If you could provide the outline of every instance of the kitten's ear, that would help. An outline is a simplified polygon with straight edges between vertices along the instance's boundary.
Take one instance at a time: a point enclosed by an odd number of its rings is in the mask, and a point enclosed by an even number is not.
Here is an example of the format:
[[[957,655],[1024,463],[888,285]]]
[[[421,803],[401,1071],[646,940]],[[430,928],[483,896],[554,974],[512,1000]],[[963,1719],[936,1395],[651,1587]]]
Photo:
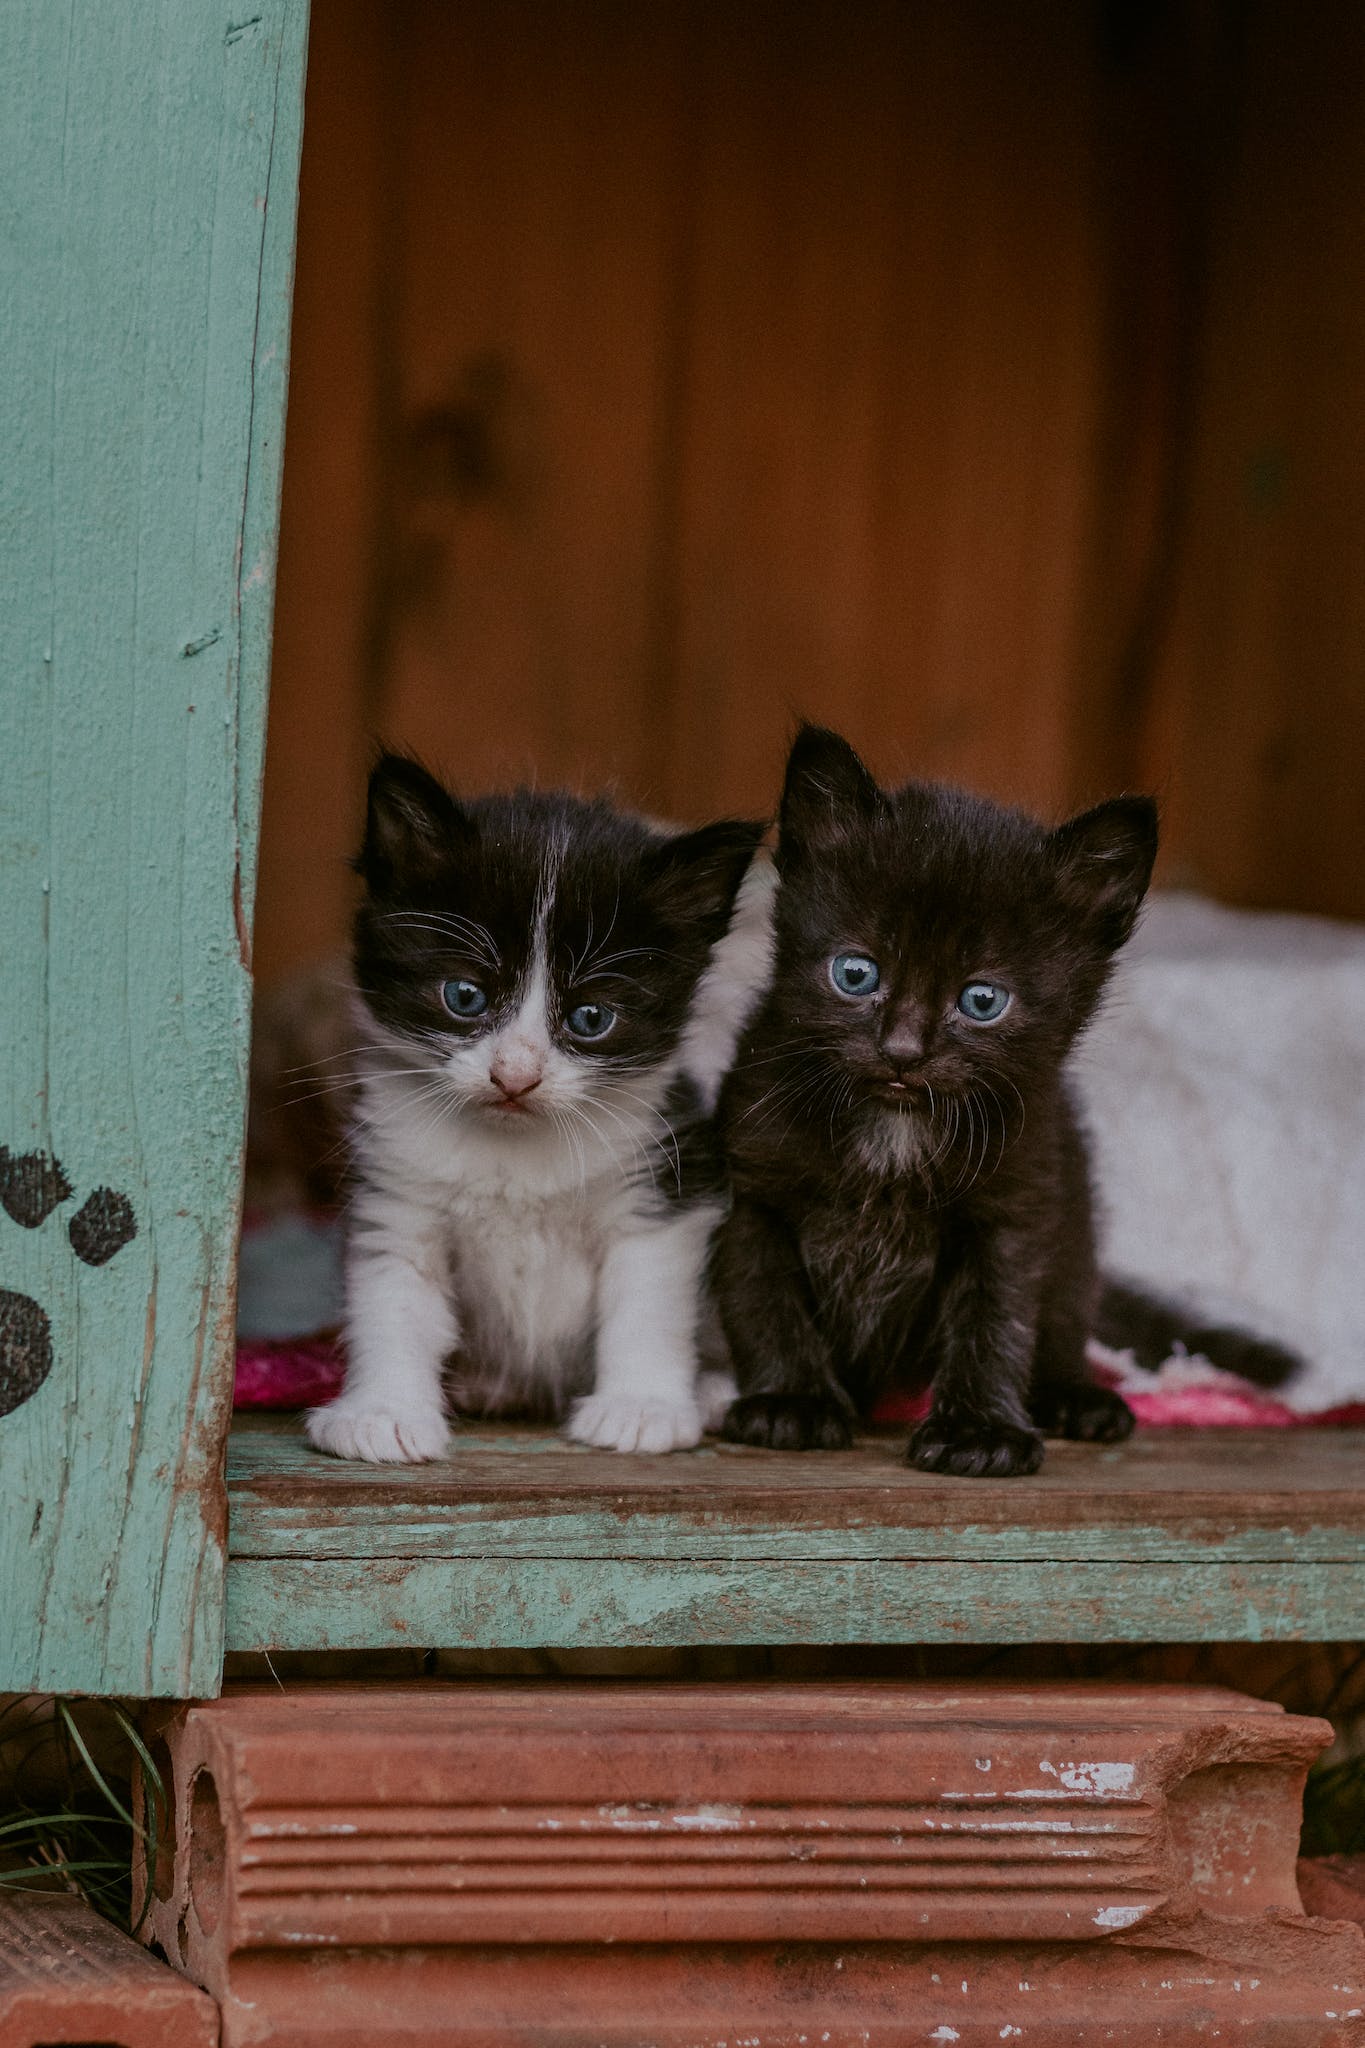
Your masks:
[[[465,813],[441,784],[415,761],[403,756],[385,753],[370,775],[365,835],[356,867],[371,890],[379,892],[436,873],[455,844],[472,830]]]
[[[828,729],[808,724],[802,726],[789,755],[781,803],[778,860],[809,844],[818,844],[843,837],[851,825],[873,818],[883,801],[877,784],[849,743]]]
[[[1158,813],[1151,798],[1127,796],[1105,802],[1064,823],[1050,835],[1049,844],[1059,868],[1065,898],[1095,926],[1106,948],[1116,951],[1130,936],[1150,880],[1158,843]]]
[[[767,828],[761,821],[723,820],[667,840],[654,851],[655,898],[663,915],[683,928],[700,927],[710,944],[725,931],[738,890]]]

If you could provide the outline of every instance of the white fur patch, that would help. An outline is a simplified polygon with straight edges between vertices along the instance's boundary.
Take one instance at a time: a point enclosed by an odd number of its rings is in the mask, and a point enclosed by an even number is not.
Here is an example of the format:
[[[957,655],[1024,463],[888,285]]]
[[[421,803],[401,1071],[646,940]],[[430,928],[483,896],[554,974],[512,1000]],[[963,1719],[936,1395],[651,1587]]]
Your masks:
[[[774,950],[773,912],[778,878],[770,856],[760,848],[741,883],[728,930],[713,951],[711,961],[699,983],[682,1041],[682,1067],[695,1084],[708,1114],[714,1110],[723,1081],[733,1062],[740,1035],[767,991],[772,974]]]
[[[888,1179],[906,1176],[921,1162],[936,1140],[915,1114],[892,1107],[875,1110],[860,1123],[857,1139],[858,1148],[869,1170]]]

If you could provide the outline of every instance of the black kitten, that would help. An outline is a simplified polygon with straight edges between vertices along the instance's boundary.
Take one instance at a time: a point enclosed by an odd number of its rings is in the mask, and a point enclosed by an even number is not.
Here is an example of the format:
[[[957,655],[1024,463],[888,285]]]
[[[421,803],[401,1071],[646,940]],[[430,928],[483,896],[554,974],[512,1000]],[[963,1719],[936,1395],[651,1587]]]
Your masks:
[[[917,783],[885,793],[839,736],[810,726],[799,734],[788,765],[781,812],[774,980],[727,1081],[720,1110],[735,1199],[714,1251],[713,1278],[741,1389],[724,1427],[734,1441],[787,1448],[838,1447],[849,1442],[852,1422],[887,1388],[933,1380],[932,1410],[910,1440],[910,1461],[925,1470],[996,1477],[1037,1469],[1045,1433],[1109,1442],[1128,1435],[1133,1417],[1121,1399],[1090,1380],[1084,1350],[1098,1295],[1086,1153],[1064,1079],[1065,1056],[1096,1007],[1116,952],[1134,929],[1158,842],[1155,806],[1146,798],[1116,798],[1050,831],[1026,816],[956,790]]]

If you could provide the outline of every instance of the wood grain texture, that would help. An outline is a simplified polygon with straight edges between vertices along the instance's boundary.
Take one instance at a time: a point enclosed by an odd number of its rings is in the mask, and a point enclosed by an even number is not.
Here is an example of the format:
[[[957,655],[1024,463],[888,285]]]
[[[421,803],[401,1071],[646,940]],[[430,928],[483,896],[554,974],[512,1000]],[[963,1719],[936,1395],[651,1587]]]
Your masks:
[[[1165,820],[1171,852],[1189,878],[1230,901],[1365,917],[1365,658],[1365,579],[1361,575],[1365,474],[1357,455],[1365,425],[1359,364],[1365,351],[1365,295],[1355,254],[1365,193],[1365,134],[1359,119],[1358,82],[1365,73],[1365,15],[1345,0],[1330,0],[1312,14],[1312,32],[1278,8],[1248,11],[1238,75],[1225,84],[1212,186],[1207,297],[1185,529],[1156,661],[1139,774],[1169,778]]]
[[[254,957],[257,973],[267,981],[286,964],[316,957],[320,932],[342,932],[348,920],[352,884],[345,858],[359,838],[367,764],[366,699],[373,597],[369,567],[386,511],[380,490],[381,407],[377,363],[388,184],[383,150],[394,60],[391,14],[365,0],[331,0],[314,15],[309,36],[305,147],[300,176],[298,257],[293,305],[288,434],[280,529],[279,584],[271,673],[285,684],[271,690],[262,817],[260,903]]]
[[[702,55],[693,286],[686,312],[687,393],[679,419],[676,672],[666,735],[670,804],[685,811],[772,804],[794,715],[823,718],[866,747],[885,772],[949,776],[1012,799],[1064,803],[1064,723],[1079,620],[1079,575],[1091,486],[1089,455],[1098,401],[1100,273],[1089,164],[1095,91],[1086,10],[1060,0],[1019,12],[971,1],[953,8],[812,6],[710,10]]]
[[[230,1396],[233,1277],[249,1014],[249,940],[274,567],[306,17],[306,0],[257,0],[254,12],[140,0],[117,9],[60,9],[27,0],[5,12],[0,155],[14,242],[0,325],[4,366],[0,518],[6,538],[0,656],[4,796],[0,903],[0,1143],[57,1155],[74,1193],[33,1230],[0,1216],[0,1282],[40,1303],[51,1324],[54,1366],[38,1392],[0,1420],[0,1690],[208,1693],[220,1679],[223,1567],[222,1445]],[[100,1187],[129,1198],[137,1234],[102,1265],[82,1263],[66,1233],[71,1214]]]
[[[519,781],[612,784],[647,798],[656,720],[651,700],[657,584],[670,568],[662,558],[678,306],[686,287],[690,8],[671,0],[644,9],[616,0],[569,8],[491,0],[409,0],[401,40],[401,127],[390,135],[397,208],[391,347],[395,442],[387,451],[393,520],[384,558],[373,707],[385,730],[446,764],[466,788]]]
[[[277,1421],[234,1432],[230,1461],[229,1648],[548,1647],[773,1643],[1352,1639],[1365,1625],[1365,1499],[1359,1491],[1360,1433],[1161,1433],[1111,1449],[1056,1445],[1038,1477],[1001,1485],[927,1477],[901,1464],[899,1438],[871,1438],[849,1453],[807,1458],[710,1446],[685,1458],[616,1458],[510,1425],[463,1436],[452,1460],[401,1471],[330,1462],[310,1452],[292,1425]]]
[[[261,958],[272,975],[339,942],[363,746],[371,728],[432,753],[470,787],[527,774],[599,787],[684,815],[771,804],[791,716],[799,709],[844,725],[883,770],[935,773],[1048,806],[1079,805],[1122,786],[1152,788],[1165,801],[1165,874],[1244,903],[1365,915],[1361,549],[1358,377],[1365,307],[1351,253],[1365,182],[1353,87],[1365,61],[1365,23],[1346,0],[1324,0],[1307,25],[1285,9],[958,5],[654,6],[587,0],[573,9],[393,0],[377,43],[374,14],[336,0],[316,89],[319,173],[300,310],[300,385],[312,392],[290,500],[297,569],[281,605],[279,744]]]
[[[698,1645],[1319,1640],[1365,1634],[1365,1582],[1359,1565],[1121,1563],[1031,1562],[760,1562],[653,1561],[626,1557],[587,1569],[581,1560],[539,1559],[396,1560],[388,1562],[234,1560],[229,1569],[228,1650],[351,1650],[392,1647],[604,1649]]]
[[[812,1],[726,10],[680,0],[648,8],[395,0],[381,37],[346,0],[317,29],[328,55],[314,75],[298,312],[300,437],[291,443],[273,738],[261,961],[268,975],[337,944],[346,922],[342,866],[356,827],[343,787],[373,732],[428,754],[468,789],[524,778],[601,788],[678,815],[772,807],[788,725],[797,709],[845,725],[885,769],[960,775],[1005,795],[1062,803],[1101,362],[1102,279],[1089,165],[1096,112],[1089,12],[1075,0],[1047,0],[1017,21],[983,0],[948,9]]]

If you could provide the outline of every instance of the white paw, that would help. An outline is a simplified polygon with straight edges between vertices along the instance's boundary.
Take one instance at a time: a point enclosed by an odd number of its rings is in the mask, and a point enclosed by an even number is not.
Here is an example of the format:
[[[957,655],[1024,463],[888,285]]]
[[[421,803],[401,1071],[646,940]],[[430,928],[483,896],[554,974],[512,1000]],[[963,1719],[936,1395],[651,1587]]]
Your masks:
[[[576,1401],[566,1425],[566,1435],[579,1442],[624,1452],[661,1453],[696,1446],[702,1434],[702,1418],[696,1403],[690,1399],[682,1403],[593,1395]]]
[[[737,1397],[737,1384],[729,1371],[705,1370],[698,1377],[696,1394],[704,1432],[711,1433],[718,1431],[728,1409]]]
[[[450,1443],[450,1432],[440,1407],[426,1406],[407,1407],[353,1398],[344,1394],[327,1406],[309,1411],[305,1418],[305,1432],[315,1447],[339,1457],[378,1463],[422,1462],[443,1457]]]

